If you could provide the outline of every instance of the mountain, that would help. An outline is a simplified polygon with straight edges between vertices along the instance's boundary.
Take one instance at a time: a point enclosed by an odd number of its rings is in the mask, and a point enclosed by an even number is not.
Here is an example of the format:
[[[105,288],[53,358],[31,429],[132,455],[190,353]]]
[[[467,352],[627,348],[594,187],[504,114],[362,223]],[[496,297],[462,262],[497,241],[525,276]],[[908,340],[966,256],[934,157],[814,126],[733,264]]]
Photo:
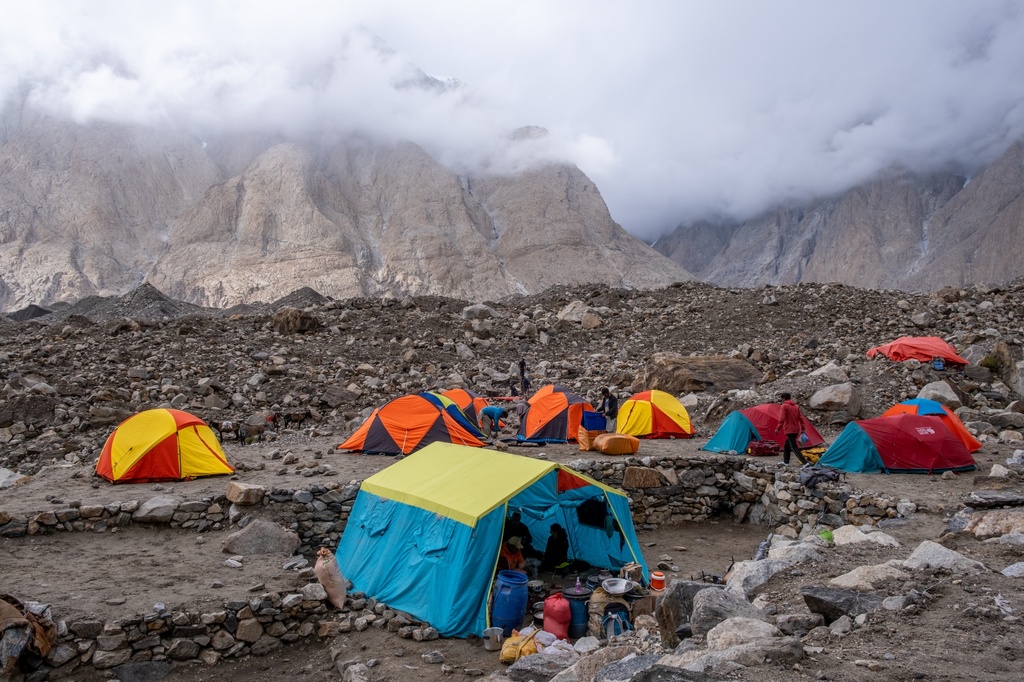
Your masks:
[[[750,286],[833,281],[860,287],[925,291],[974,283],[1002,283],[1024,275],[1024,263],[1017,248],[1024,235],[1024,143],[1012,145],[1000,158],[969,179],[951,172],[921,174],[892,170],[834,197],[783,205],[744,222],[702,222],[682,224],[653,247],[705,281],[728,286]]]
[[[613,221],[595,184],[573,165],[547,165],[513,176],[454,174],[413,143],[379,143],[354,136],[327,144],[262,135],[237,135],[201,140],[183,132],[101,123],[81,126],[10,106],[3,112],[0,130],[0,310],[125,292],[145,280],[186,302],[219,307],[280,297],[306,285],[332,297],[373,295],[440,294],[475,300],[540,291],[550,286],[598,283],[627,287],[655,287],[693,278],[688,272],[634,238]]]

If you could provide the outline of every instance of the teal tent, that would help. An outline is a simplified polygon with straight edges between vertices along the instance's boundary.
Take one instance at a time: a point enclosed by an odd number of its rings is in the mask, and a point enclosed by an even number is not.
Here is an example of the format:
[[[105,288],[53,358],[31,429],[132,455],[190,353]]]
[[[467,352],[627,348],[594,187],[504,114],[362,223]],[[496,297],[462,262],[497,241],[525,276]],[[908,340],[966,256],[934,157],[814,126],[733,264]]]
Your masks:
[[[872,439],[856,422],[850,422],[818,461],[818,465],[827,466],[844,471],[855,473],[877,472],[884,468],[881,456]]]
[[[715,434],[702,449],[714,452],[730,452],[738,454],[745,454],[749,443],[753,440],[761,440],[761,436],[751,421],[739,411],[733,411],[725,419]]]
[[[647,570],[634,530],[627,495],[557,463],[436,441],[363,481],[336,553],[341,572],[353,583],[354,589],[433,625],[443,636],[460,637],[481,633],[491,622],[487,607],[499,557],[505,520],[512,510],[519,511],[532,536],[534,549],[544,551],[552,524],[560,524],[569,539],[569,560],[580,560],[597,567],[615,570],[632,561],[641,565],[646,580]]]

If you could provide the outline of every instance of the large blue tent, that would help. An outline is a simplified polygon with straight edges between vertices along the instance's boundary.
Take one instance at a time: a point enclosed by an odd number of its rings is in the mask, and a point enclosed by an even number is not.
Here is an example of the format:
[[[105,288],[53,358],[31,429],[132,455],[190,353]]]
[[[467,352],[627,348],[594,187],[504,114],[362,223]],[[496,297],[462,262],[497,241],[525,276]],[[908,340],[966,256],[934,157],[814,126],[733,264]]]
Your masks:
[[[715,434],[702,449],[714,452],[729,452],[737,454],[745,454],[749,444],[752,440],[761,440],[761,436],[751,421],[739,411],[733,411],[725,419]]]
[[[646,579],[647,569],[636,536],[626,495],[557,463],[440,442],[430,445],[363,481],[336,553],[341,570],[357,590],[433,625],[444,636],[462,637],[481,633],[491,622],[487,607],[499,556],[505,519],[515,509],[530,530],[535,550],[544,550],[552,524],[560,524],[569,538],[569,559],[615,570],[632,561],[641,565]]]

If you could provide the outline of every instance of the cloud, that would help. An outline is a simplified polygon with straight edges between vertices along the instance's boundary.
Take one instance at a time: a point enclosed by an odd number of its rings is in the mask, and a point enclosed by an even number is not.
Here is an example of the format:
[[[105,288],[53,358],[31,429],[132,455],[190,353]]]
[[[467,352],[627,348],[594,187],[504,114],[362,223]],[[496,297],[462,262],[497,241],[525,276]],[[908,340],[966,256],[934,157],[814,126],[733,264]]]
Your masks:
[[[447,1],[435,3],[395,0],[337,3],[324,0],[145,3],[108,0],[69,2],[39,0],[8,7],[0,29],[0,98],[29,88],[31,105],[81,121],[100,119],[185,128],[201,135],[250,129],[302,135],[357,131],[387,139],[416,141],[453,169],[512,172],[546,160],[576,163],[595,180],[616,219],[636,235],[650,240],[682,221],[711,216],[746,218],[778,201],[839,192],[894,164],[924,171],[951,165],[971,171],[1024,135],[1024,18],[1019,3],[995,0],[933,0],[781,3],[650,0],[627,4],[600,0]],[[510,132],[528,124],[545,127],[548,135],[512,138]]]

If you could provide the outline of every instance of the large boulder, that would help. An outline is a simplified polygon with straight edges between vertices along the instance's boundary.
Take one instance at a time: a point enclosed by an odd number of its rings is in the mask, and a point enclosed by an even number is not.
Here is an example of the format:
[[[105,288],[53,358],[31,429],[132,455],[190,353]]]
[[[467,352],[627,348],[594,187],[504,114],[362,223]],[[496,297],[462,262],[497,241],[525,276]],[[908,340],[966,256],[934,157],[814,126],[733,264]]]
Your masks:
[[[724,356],[686,356],[673,352],[660,352],[653,355],[646,365],[636,376],[632,385],[633,392],[656,389],[674,394],[712,390],[723,391],[734,389],[749,389],[761,382],[764,378],[762,372],[745,360]]]
[[[579,659],[577,653],[556,649],[551,653],[539,653],[523,657],[511,665],[506,673],[509,678],[518,682],[547,682],[561,672],[574,664]]]
[[[696,594],[693,599],[693,609],[690,616],[690,623],[693,634],[699,636],[704,636],[713,628],[721,622],[730,618],[741,617],[767,621],[767,617],[764,612],[747,601],[741,596],[729,591],[714,589],[706,589]]]
[[[707,633],[706,638],[707,645],[709,650],[720,651],[735,646],[761,640],[782,636],[781,631],[774,625],[760,620],[741,617],[734,617],[726,620],[718,624]]]
[[[463,308],[461,315],[464,320],[480,320],[497,318],[501,316],[496,310],[482,303],[477,303]]]
[[[862,531],[857,526],[849,525],[845,525],[833,530],[833,541],[838,546],[865,542],[869,542],[890,547],[901,547],[900,543],[891,536],[883,532],[878,531],[874,532],[866,533]]]
[[[749,596],[755,590],[764,584],[774,575],[791,566],[795,562],[783,559],[766,559],[758,561],[751,560],[739,562],[734,565],[728,577],[727,589],[745,598]]]
[[[825,411],[844,411],[851,415],[855,416],[859,415],[861,401],[859,389],[852,383],[846,382],[825,387],[814,393],[810,399],[808,404],[811,409]]]
[[[937,381],[926,384],[920,390],[916,398],[932,400],[940,403],[953,410],[962,407],[962,402],[960,398],[950,385],[944,381]]]
[[[609,664],[631,655],[635,656],[640,653],[639,649],[633,646],[612,646],[602,648],[579,659],[575,664],[553,677],[550,682],[594,682],[599,671],[604,667]]]
[[[286,529],[275,523],[261,519],[257,519],[241,530],[231,534],[223,543],[223,552],[240,555],[277,554],[291,555],[297,550],[301,543],[299,536],[294,532]]]
[[[679,644],[680,640],[675,631],[682,625],[688,623],[693,609],[693,599],[700,592],[707,589],[722,590],[724,586],[714,586],[704,582],[683,580],[672,580],[667,586],[661,598],[657,600],[655,612],[663,645],[668,648],[673,648]]]
[[[297,333],[306,333],[318,330],[322,325],[320,319],[310,312],[291,307],[282,307],[273,314],[271,324],[275,332],[283,335]]]
[[[569,322],[582,323],[585,316],[589,313],[593,313],[593,309],[582,301],[574,300],[562,308],[557,314],[557,319]]]
[[[985,565],[978,561],[970,559],[962,554],[931,541],[924,540],[901,565],[911,569],[932,568],[942,568],[955,572],[967,572],[986,569]]]
[[[973,534],[980,539],[1002,536],[1011,533],[1017,533],[1024,534],[1024,509],[1000,509],[979,513],[972,514],[967,517],[966,525],[963,530]]]
[[[829,581],[829,586],[860,591],[871,591],[876,589],[884,583],[891,580],[905,580],[910,577],[908,573],[894,566],[886,564],[872,565],[860,566]]]
[[[800,591],[809,610],[813,613],[821,614],[826,622],[830,623],[845,615],[852,618],[863,613],[869,613],[875,611],[881,604],[883,599],[877,595],[862,593],[857,591],[844,589],[810,586],[803,586]]]
[[[139,523],[169,523],[180,504],[180,500],[171,496],[157,496],[142,503],[132,514],[132,521]]]
[[[661,664],[690,671],[700,672],[720,670],[724,673],[735,671],[736,665],[746,667],[760,666],[769,661],[776,665],[790,666],[804,658],[805,653],[800,639],[793,637],[777,637],[738,645],[721,651],[694,650],[678,655],[669,654],[660,659]]]
[[[266,493],[266,488],[260,485],[243,483],[238,481],[230,481],[227,486],[225,495],[229,501],[239,506],[248,506],[261,504]]]

